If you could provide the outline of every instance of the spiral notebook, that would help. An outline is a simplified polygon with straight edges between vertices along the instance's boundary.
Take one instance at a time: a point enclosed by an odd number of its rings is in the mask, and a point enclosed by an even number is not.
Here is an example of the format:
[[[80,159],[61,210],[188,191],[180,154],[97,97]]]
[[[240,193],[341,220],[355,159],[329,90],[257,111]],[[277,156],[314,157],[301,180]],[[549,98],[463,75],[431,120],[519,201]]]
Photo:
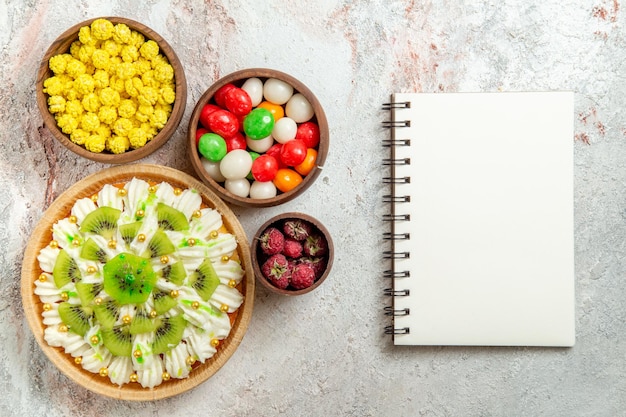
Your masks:
[[[391,282],[385,293],[391,298],[386,310],[391,322],[385,330],[397,345],[564,346],[574,346],[575,339],[573,200],[573,92],[494,92],[490,93],[423,93],[395,94],[383,108],[389,111],[389,120],[383,123],[390,131],[390,139],[384,142],[391,152],[384,162],[389,166],[390,176],[384,179],[391,192],[384,197],[391,211],[384,219],[391,225],[385,236],[390,248],[384,253],[391,267],[384,273]]]

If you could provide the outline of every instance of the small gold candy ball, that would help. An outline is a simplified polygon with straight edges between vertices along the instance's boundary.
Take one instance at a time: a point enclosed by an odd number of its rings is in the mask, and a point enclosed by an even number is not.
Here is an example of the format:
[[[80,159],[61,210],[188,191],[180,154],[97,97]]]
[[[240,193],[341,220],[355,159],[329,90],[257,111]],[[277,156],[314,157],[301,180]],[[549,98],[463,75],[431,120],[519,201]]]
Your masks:
[[[179,291],[174,289],[170,291],[170,296],[173,298],[177,298],[179,295]]]
[[[42,307],[44,311],[50,311],[52,308],[51,304],[49,303],[44,303]]]
[[[129,380],[131,382],[137,382],[138,380],[138,375],[135,373],[134,373],[130,375]]]
[[[221,259],[223,263],[224,262],[230,261],[228,260],[231,258],[227,255],[223,255]]]
[[[151,310],[149,314],[150,318],[156,318],[157,316],[157,312],[155,310]]]
[[[145,211],[140,209],[136,211],[136,217],[144,217],[145,213]]]
[[[155,193],[157,191],[157,187],[153,185],[154,186],[150,186],[148,189],[149,192],[151,193]]]
[[[192,215],[195,218],[200,218],[202,216],[202,212],[199,210],[195,210]]]
[[[97,305],[101,305],[103,301],[104,300],[100,297],[96,297],[94,300],[94,304]]]
[[[170,378],[170,374],[167,372],[163,372],[162,377],[162,378],[164,381],[168,381]]]
[[[229,308],[229,306],[225,304],[222,304],[220,307],[220,311],[224,312],[228,312]]]
[[[47,275],[43,273],[38,277],[38,280],[41,282],[46,282],[47,280]]]
[[[142,353],[141,350],[136,350],[133,352],[133,356],[136,358],[138,358],[142,357]]]
[[[229,279],[228,285],[229,287],[234,288],[236,287],[237,283],[235,280],[231,279],[230,281]]]
[[[218,339],[211,339],[211,346],[213,346],[215,348],[219,346],[220,342]]]
[[[117,193],[119,197],[120,196],[123,197],[127,195],[127,190],[123,188],[119,188]]]
[[[200,303],[197,301],[193,301],[191,305],[192,308],[194,309],[198,309],[200,307]]]
[[[65,292],[61,292],[60,296],[62,300],[67,301],[69,299],[69,295],[67,291],[63,291]]]
[[[63,324],[60,324],[58,330],[60,332],[65,333],[63,332],[68,332],[69,329],[68,329],[67,325]]]
[[[182,194],[182,189],[178,188],[175,188],[173,191],[174,195],[178,196]]]
[[[122,319],[123,323],[126,324],[130,324],[132,319],[130,315],[124,315]]]
[[[75,364],[80,365],[82,362],[82,357],[78,356],[79,357],[75,357],[74,360]]]
[[[94,202],[94,203],[98,201],[98,195],[96,194],[92,195],[91,198],[92,202]]]
[[[72,242],[72,244],[75,248],[76,247],[80,246],[81,243],[79,239],[75,238]]]
[[[49,245],[50,247],[54,249],[54,248],[58,248],[58,242],[56,240],[52,240]]]
[[[115,239],[111,239],[108,243],[108,247],[112,249],[115,249],[117,245],[117,241]]]
[[[90,265],[89,267],[88,265],[86,272],[89,274],[94,274],[97,270],[95,266]]]
[[[69,222],[73,224],[76,224],[77,222],[78,221],[76,216],[75,215],[71,215],[69,218]]]
[[[146,235],[144,234],[140,234],[137,236],[137,240],[140,242],[144,242],[146,239]]]
[[[91,335],[90,341],[92,345],[97,345],[99,343],[99,339],[98,335],[93,335],[92,337]]]
[[[189,238],[187,242],[189,246],[194,246],[196,243],[196,239],[194,238]]]
[[[99,373],[100,376],[104,377],[108,376],[108,369],[104,367],[102,368],[100,368]]]
[[[167,264],[169,261],[169,257],[166,255],[164,255],[160,257],[160,262],[163,264]]]
[[[186,363],[189,367],[190,366],[194,363],[195,363],[195,358],[192,356],[188,356],[186,359]]]
[[[214,239],[218,237],[219,233],[217,230],[213,230],[212,232],[211,230],[209,237],[210,235],[210,238]]]

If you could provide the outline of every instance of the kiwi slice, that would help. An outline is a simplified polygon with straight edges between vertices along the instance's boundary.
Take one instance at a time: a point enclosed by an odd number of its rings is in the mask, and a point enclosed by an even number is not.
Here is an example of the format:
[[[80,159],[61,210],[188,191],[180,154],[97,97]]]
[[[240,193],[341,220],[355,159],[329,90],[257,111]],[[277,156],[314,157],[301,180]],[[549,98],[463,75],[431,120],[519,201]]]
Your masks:
[[[117,222],[121,214],[121,211],[112,207],[104,206],[98,208],[87,215],[81,223],[80,232],[84,233],[87,232],[98,234],[108,239],[112,238],[117,226]]]
[[[220,282],[219,278],[216,273],[211,263],[210,259],[206,258],[200,265],[189,277],[189,283],[191,287],[195,289],[202,299],[206,302],[210,298]]]
[[[132,346],[133,336],[130,331],[130,326],[126,325],[121,325],[110,328],[101,330],[102,340],[104,346],[115,356],[123,356],[130,357],[132,353]]]
[[[62,249],[58,254],[53,270],[53,276],[56,287],[61,288],[71,282],[77,282],[82,279],[82,275],[75,260],[72,258],[66,250]]]
[[[152,237],[145,252],[143,256],[152,258],[170,254],[174,252],[176,249],[174,245],[168,237],[164,231],[158,229]]]
[[[103,283],[87,283],[79,282],[75,285],[77,293],[82,305],[86,306],[90,305],[97,295],[102,291],[103,287]]]
[[[177,305],[177,301],[166,292],[160,290],[156,290],[153,292],[154,304],[154,309],[156,313],[160,315],[165,313]]]
[[[124,242],[129,246],[138,233],[143,222],[138,221],[136,222],[130,223],[119,226],[119,230],[122,238]]]
[[[155,330],[155,325],[154,320],[150,318],[148,311],[143,308],[139,308],[136,312],[130,324],[129,329],[130,334],[135,335],[137,334],[151,332]]]
[[[153,288],[156,283],[157,277],[153,270],[149,260],[130,253],[121,253],[106,263],[103,268],[104,282],[104,291],[120,304],[137,304],[145,302],[148,298]]]
[[[93,310],[87,307],[67,302],[62,302],[57,309],[60,317],[63,322],[67,326],[69,330],[83,337],[90,328],[90,320],[93,314]]]
[[[158,275],[162,278],[176,285],[182,285],[185,278],[187,276],[183,261],[179,261],[172,264],[169,264],[159,271]]]
[[[96,318],[100,324],[101,328],[106,329],[112,329],[116,322],[119,318],[120,312],[120,307],[118,303],[113,299],[107,299],[100,304],[94,305],[93,310]]]
[[[182,315],[177,315],[164,318],[157,319],[157,321],[154,340],[152,346],[153,354],[160,354],[168,351],[179,344],[182,338],[183,332],[187,324]]]
[[[176,231],[180,231],[189,229],[189,223],[185,215],[180,211],[166,204],[162,203],[158,203],[156,211],[158,220],[158,224],[161,229],[165,230]]]
[[[104,249],[103,249],[96,243],[94,239],[88,238],[86,242],[83,245],[80,253],[80,257],[84,259],[101,262],[104,263],[108,260],[108,256]]]

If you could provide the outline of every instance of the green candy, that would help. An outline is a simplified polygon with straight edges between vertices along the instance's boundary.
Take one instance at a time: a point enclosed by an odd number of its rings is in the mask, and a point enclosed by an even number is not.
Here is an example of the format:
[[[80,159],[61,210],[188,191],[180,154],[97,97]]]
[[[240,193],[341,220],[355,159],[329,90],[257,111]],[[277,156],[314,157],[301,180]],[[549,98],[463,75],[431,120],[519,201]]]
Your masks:
[[[227,146],[225,140],[220,136],[214,133],[206,133],[200,137],[198,144],[198,150],[203,157],[211,161],[216,162],[221,161],[227,153]]]
[[[256,108],[249,113],[244,119],[243,124],[245,134],[251,139],[258,140],[262,139],[270,135],[273,129],[275,121],[274,122],[274,117],[270,111],[264,108]]]

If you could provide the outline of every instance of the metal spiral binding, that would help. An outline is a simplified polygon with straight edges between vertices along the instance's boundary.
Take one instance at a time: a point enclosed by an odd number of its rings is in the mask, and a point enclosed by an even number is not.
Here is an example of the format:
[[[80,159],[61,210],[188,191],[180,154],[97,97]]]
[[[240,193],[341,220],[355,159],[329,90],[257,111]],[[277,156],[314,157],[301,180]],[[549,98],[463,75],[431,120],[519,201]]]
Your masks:
[[[389,296],[396,297],[405,296],[409,296],[411,292],[407,289],[401,290],[395,290],[392,288],[386,288],[384,291],[384,295]]]
[[[384,309],[386,317],[387,316],[405,316],[410,315],[410,309],[408,308],[399,309],[395,309],[391,306],[386,306]]]
[[[383,147],[392,147],[404,146],[408,146],[412,145],[410,139],[386,139],[388,140],[383,140],[382,145],[383,143]]]
[[[410,219],[410,214],[394,215],[396,214],[386,214],[384,215],[383,216],[383,221],[389,221],[393,222],[398,221],[409,221]]]
[[[402,196],[387,195],[383,196],[383,202],[386,203],[395,203],[410,202],[410,196]]]
[[[410,165],[410,158],[405,158],[395,159],[385,158],[387,159],[383,159],[383,165],[386,166],[397,165],[395,166],[402,165]]]
[[[383,235],[383,239],[386,240],[409,240],[410,238],[410,234],[408,233],[397,233],[385,232]]]
[[[386,326],[385,329],[385,334],[391,335],[410,334],[410,328],[406,327],[402,328],[395,328],[392,326]]]
[[[384,177],[383,180],[383,184],[406,184],[410,183],[410,177]]]
[[[385,128],[395,128],[410,127],[411,125],[411,121],[409,120],[398,120],[400,121],[392,120],[382,121],[382,126]]]
[[[411,104],[410,100],[405,102],[393,102],[383,103],[382,105],[382,109],[385,110],[398,109],[411,108]]]
[[[386,278],[391,278],[395,279],[396,278],[406,278],[410,277],[410,271],[403,271],[385,270],[383,273],[383,277]]]
[[[383,254],[383,258],[386,259],[406,259],[410,258],[410,252],[402,252],[384,251]]]

